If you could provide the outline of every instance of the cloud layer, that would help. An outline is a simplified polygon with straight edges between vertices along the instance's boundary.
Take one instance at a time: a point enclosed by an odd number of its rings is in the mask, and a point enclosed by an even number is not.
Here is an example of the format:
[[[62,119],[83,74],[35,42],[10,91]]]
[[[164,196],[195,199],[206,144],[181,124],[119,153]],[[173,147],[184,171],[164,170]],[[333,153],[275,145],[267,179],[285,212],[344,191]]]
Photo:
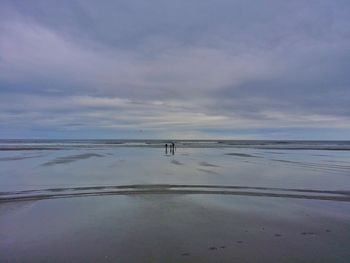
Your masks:
[[[63,1],[38,0],[27,2],[1,0],[0,5],[0,128],[0,137],[24,136],[45,137],[76,137],[78,133],[83,137],[159,137],[208,138],[213,137],[236,138],[344,138],[350,129],[350,39],[350,4],[346,1],[255,1],[231,0],[205,1],[201,0],[175,1],[152,0],[148,1]]]

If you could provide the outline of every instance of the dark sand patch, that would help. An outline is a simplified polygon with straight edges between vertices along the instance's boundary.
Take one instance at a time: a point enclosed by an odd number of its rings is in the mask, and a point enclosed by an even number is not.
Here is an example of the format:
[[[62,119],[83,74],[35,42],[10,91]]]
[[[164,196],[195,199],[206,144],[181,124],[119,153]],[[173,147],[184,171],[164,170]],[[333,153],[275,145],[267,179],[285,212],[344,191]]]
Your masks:
[[[225,155],[235,156],[240,157],[247,157],[256,158],[260,158],[260,156],[253,155],[249,154],[241,153],[226,153]]]
[[[209,167],[221,167],[217,165],[216,165],[203,161],[199,163],[199,165]]]
[[[14,161],[28,159],[40,157],[44,156],[42,155],[34,155],[32,156],[20,156],[6,157],[2,157],[1,156],[0,161]]]
[[[181,162],[173,159],[172,161],[171,159],[171,163],[177,165],[185,165]]]
[[[313,232],[302,232],[301,235],[315,235],[315,233]]]
[[[68,156],[60,157],[42,164],[42,166],[49,166],[58,164],[62,164],[69,163],[80,160],[87,159],[93,157],[104,157],[104,155],[93,153],[86,153],[82,154]]]
[[[200,168],[196,169],[201,172],[203,172],[209,174],[219,175],[221,174],[214,171],[209,170]]]
[[[282,152],[270,151],[266,151],[262,153],[272,154],[276,154],[281,155],[288,154],[286,152]]]

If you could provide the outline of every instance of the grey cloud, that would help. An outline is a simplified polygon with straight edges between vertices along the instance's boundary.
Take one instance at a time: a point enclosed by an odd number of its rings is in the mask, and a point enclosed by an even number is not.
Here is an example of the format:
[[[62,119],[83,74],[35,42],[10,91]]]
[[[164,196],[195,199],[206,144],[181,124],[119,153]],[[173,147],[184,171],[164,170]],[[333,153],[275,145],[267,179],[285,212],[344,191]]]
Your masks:
[[[254,79],[248,79],[239,85],[223,88],[216,93],[220,95],[220,102],[222,108],[222,100],[229,106],[235,107],[239,110],[244,110],[252,112],[256,112],[263,109],[286,110],[293,111],[332,114],[349,116],[350,94],[350,77],[347,72],[350,67],[350,54],[347,47],[342,46],[333,51],[333,47],[325,48],[324,52],[315,56],[310,49],[310,54],[296,54],[292,49],[291,53],[299,58],[284,56],[285,61],[280,64],[286,68],[281,73]]]
[[[189,131],[215,126],[224,129],[234,127],[279,127],[283,126],[322,127],[331,124],[338,127],[349,127],[350,79],[348,72],[350,65],[350,4],[346,0],[326,1],[234,1],[230,0],[206,1],[195,0],[185,1],[92,1],[66,0],[58,1],[42,0],[32,1],[2,0],[0,4],[0,93],[2,101],[0,118],[9,125],[34,121],[43,125],[74,127],[89,126],[163,129],[164,125]]]
[[[60,1],[42,0],[27,2],[13,0],[4,2],[6,6],[10,6],[27,19],[42,25],[63,35],[77,39],[82,38],[85,44],[93,41],[114,47],[133,48],[144,45],[149,40],[161,38],[174,40],[183,44],[216,44],[217,38],[228,39],[231,45],[249,44],[255,46],[262,46],[275,45],[292,33],[292,38],[296,35],[317,38],[321,38],[331,33],[348,32],[347,26],[348,20],[346,19],[350,6],[347,1],[281,1],[277,0],[263,1],[243,1],[219,0],[214,3],[209,0],[169,1],[158,0],[144,1],[114,1],[64,0]]]

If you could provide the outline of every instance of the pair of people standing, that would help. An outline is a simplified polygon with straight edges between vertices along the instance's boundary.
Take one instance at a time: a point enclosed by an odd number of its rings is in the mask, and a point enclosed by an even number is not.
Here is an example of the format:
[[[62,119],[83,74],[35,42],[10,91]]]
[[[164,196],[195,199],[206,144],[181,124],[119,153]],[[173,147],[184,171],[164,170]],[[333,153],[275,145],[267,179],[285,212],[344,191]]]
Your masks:
[[[168,148],[169,146],[169,150],[170,154],[174,155],[175,153],[175,144],[176,143],[172,142],[168,144],[165,144],[165,153],[168,154]]]

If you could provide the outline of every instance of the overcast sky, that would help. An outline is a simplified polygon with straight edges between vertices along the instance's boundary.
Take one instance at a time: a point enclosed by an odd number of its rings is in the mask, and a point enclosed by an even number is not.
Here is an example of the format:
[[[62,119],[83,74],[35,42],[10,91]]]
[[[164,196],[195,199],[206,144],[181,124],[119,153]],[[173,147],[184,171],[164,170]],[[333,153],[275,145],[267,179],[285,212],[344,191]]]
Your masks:
[[[285,0],[98,0],[0,0],[0,138],[202,138],[253,139],[350,139],[350,1],[346,0]]]

